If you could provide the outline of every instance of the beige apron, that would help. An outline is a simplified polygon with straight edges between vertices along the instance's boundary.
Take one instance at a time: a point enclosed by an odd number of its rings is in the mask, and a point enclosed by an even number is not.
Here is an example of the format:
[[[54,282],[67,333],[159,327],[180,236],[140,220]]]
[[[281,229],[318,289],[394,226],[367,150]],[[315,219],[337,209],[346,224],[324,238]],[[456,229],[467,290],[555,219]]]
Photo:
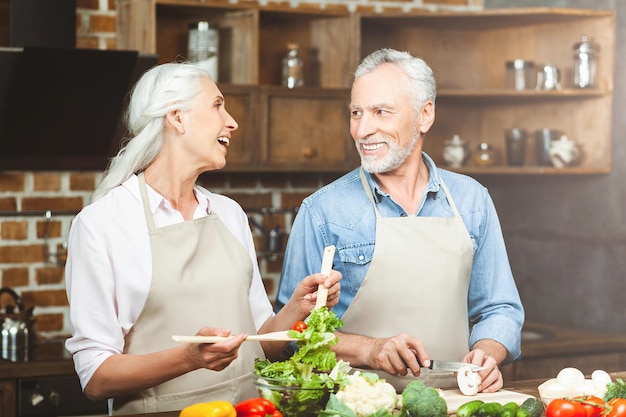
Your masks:
[[[144,177],[142,172],[139,176],[140,189],[150,234],[153,273],[151,285],[146,302],[134,326],[126,337],[124,353],[143,354],[171,348],[176,345],[170,337],[175,334],[194,335],[202,326],[217,326],[231,329],[234,333],[245,332],[249,334],[256,333],[248,298],[253,266],[247,252],[214,213],[205,217],[160,228],[155,227],[149,204]],[[258,342],[246,342],[240,347],[238,357],[225,369],[219,372],[205,369],[196,370],[126,398],[114,398],[113,414],[128,414],[178,410],[197,402],[220,400],[236,403],[243,399],[259,396],[251,380],[255,357],[265,358],[262,348]]]
[[[361,180],[376,213],[376,244],[371,264],[364,280],[353,301],[342,318],[344,325],[341,331],[379,338],[391,337],[401,332],[417,336],[424,344],[431,359],[460,361],[468,351],[469,329],[467,302],[469,283],[473,258],[473,247],[469,234],[445,184],[441,184],[453,212],[454,217],[422,217],[418,216],[383,218],[377,210],[370,187],[361,169]],[[457,386],[452,372],[438,372],[422,369],[420,377],[427,385],[441,388]],[[408,382],[415,379],[409,369],[407,377],[395,376],[380,371],[381,376],[401,391]]]

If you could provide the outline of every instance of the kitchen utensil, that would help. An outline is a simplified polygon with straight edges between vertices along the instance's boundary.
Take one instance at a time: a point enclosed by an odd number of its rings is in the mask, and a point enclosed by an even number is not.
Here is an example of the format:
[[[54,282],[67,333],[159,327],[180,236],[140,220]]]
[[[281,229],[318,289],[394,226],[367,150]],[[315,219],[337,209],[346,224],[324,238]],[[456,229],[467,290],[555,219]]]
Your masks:
[[[33,325],[35,321],[33,317],[33,307],[25,308],[22,298],[12,289],[5,287],[0,289],[0,298],[3,293],[9,294],[13,299],[16,305],[6,305],[3,310],[0,310],[1,355],[2,359],[18,362],[27,361],[30,343],[34,336],[34,332]],[[17,312],[14,308],[17,307]]]
[[[332,264],[335,252],[335,248],[334,244],[329,246],[325,247],[324,251],[321,269],[321,273],[327,276],[331,274]],[[326,305],[327,299],[328,290],[323,284],[319,284],[317,294],[317,299],[315,309]]]
[[[559,131],[552,129],[545,128],[535,131],[535,138],[536,164],[540,166],[553,166],[550,156],[550,150],[552,142],[556,140],[560,135]]]
[[[559,69],[555,66],[551,65],[543,65],[537,73],[537,79],[536,90],[545,90],[543,91],[559,90],[561,89],[560,80],[560,73]]]
[[[526,149],[527,132],[525,130],[516,128],[506,129],[506,143],[507,163],[511,166],[520,166],[524,165]]]
[[[175,342],[182,343],[217,343],[231,338],[235,336],[203,336],[197,335],[191,336],[173,335],[172,338]],[[288,336],[287,331],[279,331],[256,335],[249,335],[244,341],[294,341],[299,339]]]
[[[532,89],[534,85],[535,69],[534,62],[521,59],[514,59],[516,60],[506,62],[506,75],[505,79],[507,88],[517,90],[519,91],[524,90]]]
[[[440,393],[446,401],[448,408],[448,414],[456,414],[456,412],[461,405],[472,400],[481,400],[485,402],[497,402],[501,404],[505,404],[509,402],[514,402],[520,405],[528,398],[533,398],[533,396],[512,391],[505,390],[501,390],[491,393],[478,393],[470,397],[461,393],[457,388],[456,390],[444,390]]]
[[[434,360],[430,360],[430,365],[426,368],[437,371],[454,371],[454,372],[458,371],[463,367],[467,367],[474,371],[479,371],[483,369],[482,367],[477,365],[466,363],[451,361]]]

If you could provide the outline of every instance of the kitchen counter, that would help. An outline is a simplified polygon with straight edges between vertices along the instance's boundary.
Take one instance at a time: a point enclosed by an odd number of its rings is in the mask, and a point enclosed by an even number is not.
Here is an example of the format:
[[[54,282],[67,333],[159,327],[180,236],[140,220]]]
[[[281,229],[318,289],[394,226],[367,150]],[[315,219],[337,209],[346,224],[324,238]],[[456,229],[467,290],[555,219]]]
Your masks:
[[[38,340],[29,351],[28,361],[20,362],[14,362],[6,360],[0,360],[0,379],[16,379],[20,378],[71,375],[75,374],[74,365],[71,356],[64,346],[65,339]]]
[[[524,325],[522,332],[522,357],[517,361],[502,370],[506,381],[524,380],[538,378],[548,378],[557,374],[559,370],[565,367],[576,367],[586,374],[590,374],[597,369],[602,369],[608,372],[618,372],[626,369],[626,335],[614,333],[608,333],[528,321]]]
[[[503,389],[522,393],[534,396],[539,399],[537,387],[548,378],[535,379],[522,380],[509,383],[505,383]],[[178,417],[179,412],[160,412],[158,413],[137,414],[127,415],[127,417]],[[626,379],[626,370],[621,372],[616,372],[610,373],[613,379],[619,378]]]

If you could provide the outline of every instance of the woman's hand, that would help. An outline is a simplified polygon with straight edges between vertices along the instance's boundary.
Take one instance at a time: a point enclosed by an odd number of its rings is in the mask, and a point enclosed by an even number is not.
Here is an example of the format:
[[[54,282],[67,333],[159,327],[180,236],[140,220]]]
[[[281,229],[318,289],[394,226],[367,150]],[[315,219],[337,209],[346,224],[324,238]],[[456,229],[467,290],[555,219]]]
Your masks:
[[[307,316],[316,304],[318,287],[320,284],[325,286],[328,290],[326,305],[329,309],[333,307],[338,303],[340,294],[340,281],[342,277],[340,272],[332,270],[329,276],[324,275],[320,273],[313,274],[306,277],[301,281],[290,299],[290,303],[295,303],[301,314]]]
[[[231,362],[237,358],[239,348],[246,338],[248,334],[239,334],[228,339],[217,343],[188,344],[187,352],[189,359],[195,364],[197,368],[204,368],[217,371],[225,369]],[[209,336],[230,336],[230,330],[221,328],[204,327],[197,332],[196,335]]]

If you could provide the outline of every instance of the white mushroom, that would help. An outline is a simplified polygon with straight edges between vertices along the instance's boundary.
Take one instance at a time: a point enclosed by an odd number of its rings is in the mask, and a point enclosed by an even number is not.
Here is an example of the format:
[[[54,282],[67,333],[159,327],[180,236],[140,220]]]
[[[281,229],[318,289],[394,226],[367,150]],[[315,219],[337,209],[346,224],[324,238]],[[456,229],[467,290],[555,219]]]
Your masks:
[[[472,371],[469,367],[463,365],[458,372],[457,377],[457,382],[460,390],[462,394],[470,396],[475,395],[479,392],[481,385],[482,381],[480,375],[476,372]]]
[[[557,376],[557,382],[563,386],[570,389],[582,389],[585,382],[585,376],[579,369],[571,367],[566,367],[559,372]]]

